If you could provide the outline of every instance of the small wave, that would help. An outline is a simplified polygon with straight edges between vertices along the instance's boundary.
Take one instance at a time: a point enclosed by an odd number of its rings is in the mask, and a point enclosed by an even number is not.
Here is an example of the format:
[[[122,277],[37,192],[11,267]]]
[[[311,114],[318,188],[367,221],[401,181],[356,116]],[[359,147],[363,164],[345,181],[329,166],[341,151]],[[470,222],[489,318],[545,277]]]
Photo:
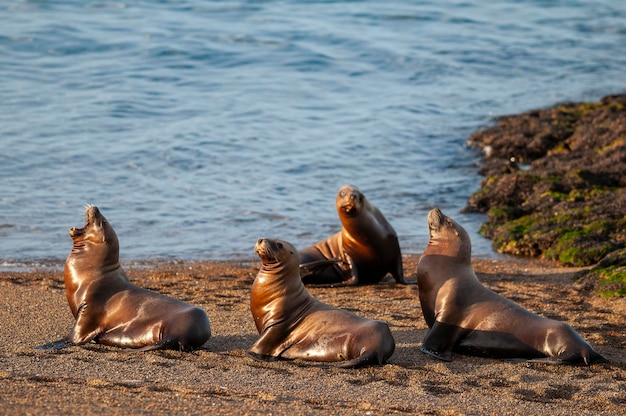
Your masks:
[[[53,259],[40,259],[29,261],[0,260],[0,271],[9,272],[40,270],[62,270],[64,265],[65,260],[57,259]]]

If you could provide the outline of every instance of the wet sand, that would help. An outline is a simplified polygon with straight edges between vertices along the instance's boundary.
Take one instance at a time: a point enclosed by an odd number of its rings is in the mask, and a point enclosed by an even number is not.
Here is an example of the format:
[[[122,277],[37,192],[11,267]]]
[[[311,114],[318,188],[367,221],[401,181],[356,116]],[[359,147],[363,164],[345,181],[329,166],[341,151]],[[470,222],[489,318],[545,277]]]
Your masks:
[[[609,364],[578,366],[519,363],[457,355],[452,363],[440,362],[418,351],[427,327],[421,314],[416,285],[401,286],[388,279],[377,285],[358,287],[309,287],[309,291],[320,300],[369,318],[387,320],[396,340],[396,351],[386,366],[346,370],[327,364],[300,362],[256,363],[244,354],[257,336],[249,309],[249,291],[258,266],[252,258],[247,262],[156,262],[140,265],[123,265],[130,279],[139,285],[205,308],[212,324],[212,336],[203,350],[188,354],[175,351],[134,352],[93,344],[53,352],[37,350],[33,347],[60,338],[69,332],[74,321],[65,298],[62,271],[0,272],[3,305],[0,309],[0,399],[4,414],[234,414],[399,414],[410,413],[436,415],[477,414],[514,414],[589,415],[626,413],[626,299],[607,299],[575,289],[571,278],[577,270],[531,260],[473,260],[481,282],[533,312],[571,324],[594,348],[610,360]],[[414,281],[418,257],[409,256],[404,259],[406,276]]]

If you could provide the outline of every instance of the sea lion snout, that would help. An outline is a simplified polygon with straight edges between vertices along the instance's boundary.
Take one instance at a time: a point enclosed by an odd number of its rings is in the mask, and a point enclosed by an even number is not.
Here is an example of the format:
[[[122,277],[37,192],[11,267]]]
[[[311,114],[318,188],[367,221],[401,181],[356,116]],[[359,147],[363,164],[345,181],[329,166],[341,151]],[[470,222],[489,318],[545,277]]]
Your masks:
[[[95,205],[89,205],[86,207],[85,214],[86,222],[90,223],[91,222],[96,218],[102,217],[102,215],[99,210]]]
[[[87,205],[85,211],[85,223],[82,228],[74,227],[70,228],[68,232],[70,236],[75,240],[80,237],[84,236],[88,234],[93,234],[101,236],[103,241],[107,238],[107,235],[114,234],[110,226],[108,231],[104,224],[107,224],[107,220],[101,213],[97,207],[93,205]]]
[[[428,214],[428,224],[430,229],[433,230],[438,230],[441,226],[444,219],[444,215],[439,208],[433,208]]]
[[[340,188],[337,194],[337,206],[347,214],[351,216],[358,214],[358,208],[363,200],[363,196],[361,192],[355,187],[350,185],[345,185]]]
[[[267,255],[269,254],[267,251],[268,248],[265,242],[265,239],[262,238],[258,239],[255,245],[255,250],[256,254],[260,257],[264,264],[265,264],[265,259],[270,256]]]
[[[343,203],[342,207],[348,215],[355,215],[357,212],[357,207],[360,201],[360,200],[359,196],[353,193],[352,192],[349,196],[347,201]]]
[[[81,235],[84,234],[84,229],[81,228],[71,227],[68,232],[71,238],[76,237]]]
[[[282,241],[263,238],[259,238],[255,246],[255,251],[261,259],[263,264],[275,263],[280,261],[278,254],[285,246]],[[294,252],[290,250],[291,254]]]

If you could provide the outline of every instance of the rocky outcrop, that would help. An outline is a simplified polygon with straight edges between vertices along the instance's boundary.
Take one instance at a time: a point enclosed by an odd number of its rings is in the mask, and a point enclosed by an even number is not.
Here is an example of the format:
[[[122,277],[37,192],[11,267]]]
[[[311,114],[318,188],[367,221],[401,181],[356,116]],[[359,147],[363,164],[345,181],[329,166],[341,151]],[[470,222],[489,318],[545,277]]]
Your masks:
[[[480,171],[485,177],[480,190],[470,197],[465,211],[487,213],[487,221],[480,230],[482,234],[493,240],[494,247],[498,252],[527,257],[540,257],[573,266],[597,265],[604,258],[602,269],[610,268],[614,288],[626,295],[626,271],[624,259],[626,246],[626,94],[605,97],[596,103],[566,103],[547,109],[530,111],[522,114],[497,118],[494,126],[472,134],[468,140],[469,145],[482,148],[484,155]],[[603,273],[595,273],[601,283]]]

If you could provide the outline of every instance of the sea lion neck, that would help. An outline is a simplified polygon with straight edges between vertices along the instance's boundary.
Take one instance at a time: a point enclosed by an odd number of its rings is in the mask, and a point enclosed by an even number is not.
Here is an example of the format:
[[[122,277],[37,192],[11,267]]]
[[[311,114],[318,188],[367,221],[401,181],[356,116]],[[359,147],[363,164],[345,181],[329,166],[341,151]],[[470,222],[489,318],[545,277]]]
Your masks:
[[[271,279],[279,279],[275,276],[280,276],[281,280],[285,277],[290,276],[294,273],[299,273],[299,263],[291,261],[286,262],[282,261],[277,261],[279,262],[275,262],[264,264],[263,263],[259,271],[263,272],[265,276],[271,276]]]
[[[94,243],[90,241],[75,241],[71,251],[71,258],[78,260],[84,259],[100,267],[109,267],[114,268],[119,266],[119,250],[117,245],[111,245],[106,243]]]
[[[471,256],[471,249],[460,241],[455,239],[443,238],[439,236],[435,237],[431,236],[429,243],[425,251],[424,255],[437,255],[444,256],[457,263],[469,263]]]

